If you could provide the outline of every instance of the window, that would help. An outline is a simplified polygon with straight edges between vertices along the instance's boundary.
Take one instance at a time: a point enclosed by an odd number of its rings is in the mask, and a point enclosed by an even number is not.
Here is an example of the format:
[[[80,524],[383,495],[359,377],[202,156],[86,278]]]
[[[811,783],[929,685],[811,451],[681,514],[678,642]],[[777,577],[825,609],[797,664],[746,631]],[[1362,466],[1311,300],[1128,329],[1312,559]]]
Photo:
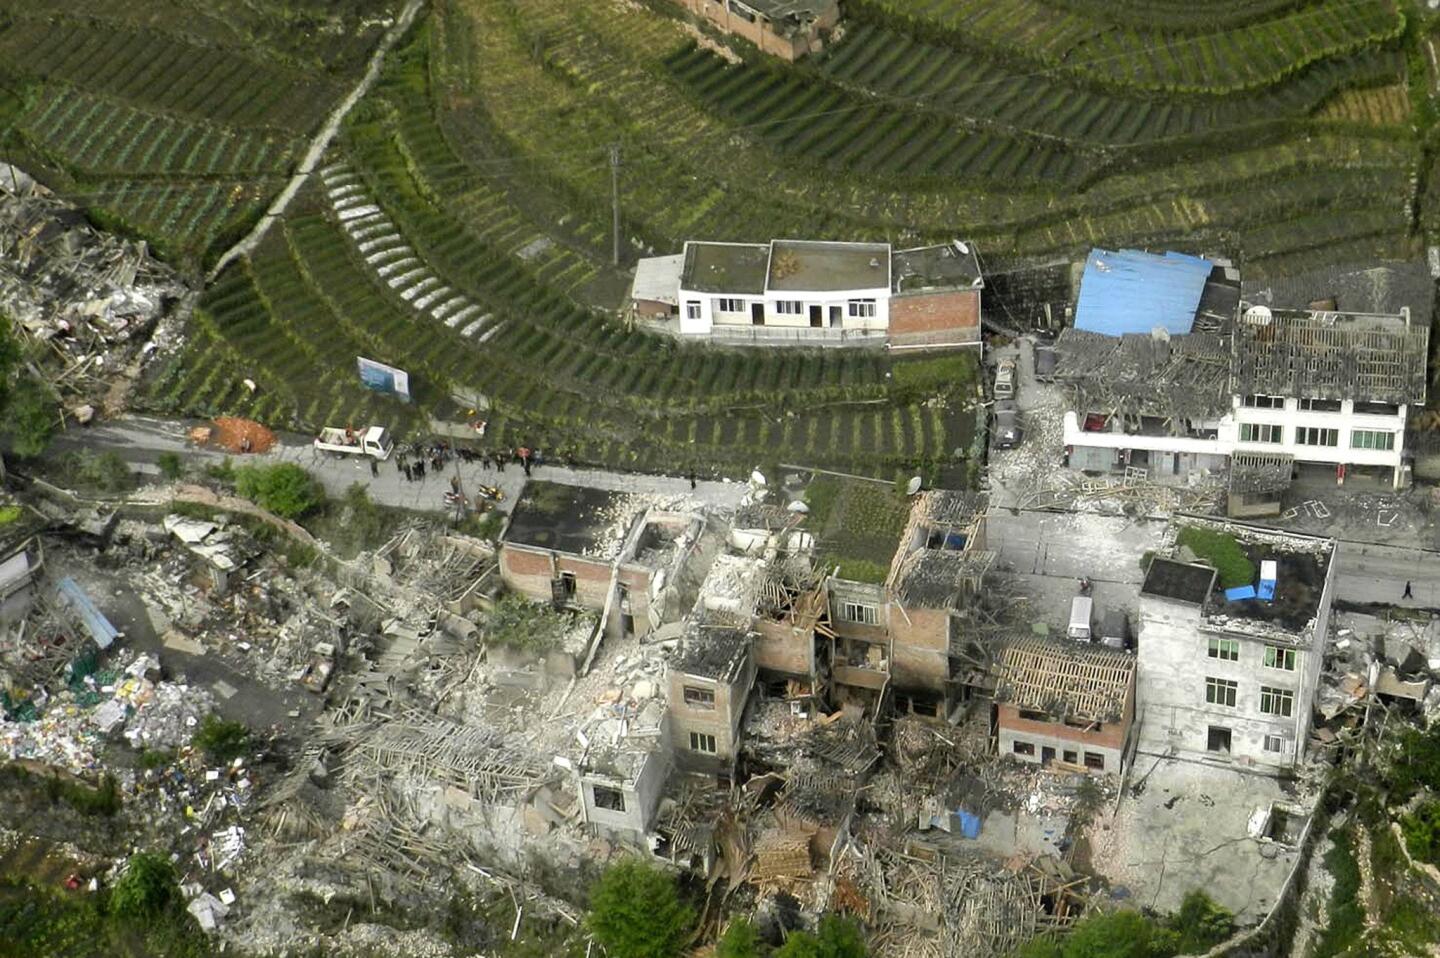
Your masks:
[[[754,23],[757,19],[757,14],[747,7],[739,3],[734,0],[730,0],[729,7],[730,12],[748,22]]]
[[[1265,714],[1286,717],[1290,717],[1293,711],[1294,697],[1293,691],[1263,686],[1260,690],[1260,711]]]
[[[1395,436],[1393,432],[1385,431],[1356,429],[1351,431],[1351,447],[1355,449],[1362,449],[1382,451],[1389,451],[1394,450]]]
[[[694,732],[690,732],[689,738],[691,750],[708,754],[715,754],[717,750],[715,737],[713,734]]]
[[[1231,751],[1232,743],[1232,733],[1230,729],[1222,727],[1210,726],[1207,730],[1207,751],[1227,754]]]
[[[1296,427],[1296,443],[1302,445],[1334,447],[1338,445],[1338,430],[1333,428],[1305,427]]]
[[[1103,754],[1086,751],[1084,754],[1084,764],[1086,768],[1103,771],[1105,767],[1105,762]]]
[[[1026,720],[1040,722],[1048,722],[1050,719],[1048,714],[1042,711],[1022,709],[1019,712],[1019,718]]]
[[[1277,424],[1240,423],[1239,437],[1241,442],[1262,443],[1270,443],[1277,444],[1282,442],[1282,427]]]
[[[726,313],[744,313],[746,310],[746,304],[743,299],[735,298],[721,298],[716,301],[716,307],[719,312]]]
[[[687,301],[685,305],[686,313],[686,318],[692,320],[701,320],[701,305],[699,302]]]
[[[1353,412],[1357,414],[1395,416],[1399,414],[1399,405],[1381,402],[1355,401],[1353,405]]]
[[[683,696],[684,702],[688,707],[702,709],[715,709],[715,694],[713,690],[685,685],[683,689]]]
[[[1294,671],[1296,666],[1296,653],[1294,649],[1271,645],[1265,647],[1263,660],[1265,667],[1290,671]]]
[[[624,812],[626,808],[623,794],[620,790],[608,787],[597,785],[593,786],[594,804],[596,808],[620,812]]]
[[[1298,400],[1298,408],[1304,411],[1341,412],[1342,407],[1341,400],[1312,398]]]
[[[1242,397],[1242,405],[1252,408],[1265,408],[1284,409],[1284,397],[1255,394]]]
[[[1062,755],[1063,761],[1072,765],[1078,763],[1078,756],[1076,751],[1069,750],[1065,750]]]
[[[853,318],[874,318],[876,314],[876,301],[872,299],[864,299],[862,300],[852,300],[848,301],[848,315]]]
[[[1227,707],[1235,707],[1237,703],[1238,682],[1208,677],[1206,677],[1206,703],[1214,705],[1219,705]]]
[[[782,315],[799,315],[803,313],[803,304],[799,301],[782,301],[775,301],[774,308],[775,313]]]
[[[868,625],[878,625],[878,620],[877,608],[873,605],[851,602],[843,602],[841,606],[841,616],[844,621]]]
[[[1208,639],[1207,653],[1209,657],[1228,661],[1238,661],[1239,655],[1239,641],[1235,639],[1227,639],[1212,637]]]
[[[1016,740],[1013,743],[1013,753],[1019,755],[1033,756],[1035,752],[1033,743]]]
[[[1283,751],[1284,747],[1284,741],[1281,736],[1273,735],[1265,735],[1263,745],[1264,751],[1278,753]]]

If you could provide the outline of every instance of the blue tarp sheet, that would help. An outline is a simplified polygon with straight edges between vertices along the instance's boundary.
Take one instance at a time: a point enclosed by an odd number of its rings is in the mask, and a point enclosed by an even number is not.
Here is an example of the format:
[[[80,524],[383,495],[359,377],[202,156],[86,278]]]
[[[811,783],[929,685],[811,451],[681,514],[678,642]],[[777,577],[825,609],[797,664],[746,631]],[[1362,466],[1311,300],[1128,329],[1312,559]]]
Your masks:
[[[119,635],[119,633],[73,578],[67,577],[60,581],[57,588],[57,599],[71,608],[93,640],[100,649],[108,649]]]
[[[1163,327],[1172,334],[1185,334],[1190,332],[1212,265],[1207,259],[1170,251],[1162,255],[1132,250],[1110,251],[1095,247],[1089,254],[1083,275],[1075,315],[1074,328],[1118,337],[1125,334],[1148,334],[1156,327]]]
[[[1254,586],[1250,585],[1246,585],[1225,590],[1225,594],[1227,601],[1240,601],[1256,598],[1256,591]]]
[[[1261,580],[1257,590],[1257,594],[1260,599],[1267,601],[1273,600],[1276,588],[1276,582],[1273,580]]]
[[[956,810],[955,815],[959,822],[962,835],[969,839],[978,839],[981,831],[981,820],[978,816],[963,810]]]

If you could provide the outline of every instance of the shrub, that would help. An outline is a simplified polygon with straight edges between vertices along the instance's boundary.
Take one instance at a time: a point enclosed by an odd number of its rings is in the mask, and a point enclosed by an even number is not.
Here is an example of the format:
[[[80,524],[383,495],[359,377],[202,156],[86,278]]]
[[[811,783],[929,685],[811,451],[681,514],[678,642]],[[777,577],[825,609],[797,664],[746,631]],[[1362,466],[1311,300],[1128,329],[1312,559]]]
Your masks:
[[[693,912],[680,901],[674,881],[668,876],[636,860],[625,860],[609,867],[592,889],[590,911],[586,922],[596,940],[612,958],[673,958],[681,953],[694,919]]]
[[[1092,915],[1077,923],[1064,943],[1063,952],[1064,958],[1153,958],[1158,953],[1155,949],[1155,927],[1149,919],[1134,910],[1123,910],[1112,913]]]
[[[1194,527],[1182,528],[1177,537],[1177,544],[1189,548],[1197,557],[1215,567],[1220,587],[1226,589],[1255,583],[1256,568],[1234,537],[1225,533]]]
[[[745,918],[737,918],[730,923],[716,945],[715,958],[758,958],[761,954],[759,936],[753,924]]]
[[[192,743],[203,751],[214,762],[228,762],[243,755],[248,750],[250,742],[250,732],[243,723],[224,720],[212,712],[203,719],[193,738]]]
[[[0,506],[0,526],[9,525],[19,520],[24,512],[19,505],[13,505]]]
[[[1233,913],[1214,902],[1203,890],[1195,889],[1186,894],[1178,911],[1172,916],[1167,924],[1178,937],[1178,947],[1181,954],[1193,954],[1202,953],[1230,937],[1234,933],[1235,925]]]
[[[783,946],[775,952],[774,958],[866,958],[868,951],[858,927],[853,921],[832,915],[822,917],[816,936],[802,931],[790,935]]]
[[[98,786],[93,788],[82,784],[68,781],[61,782],[59,788],[59,796],[74,809],[84,815],[91,816],[112,816],[119,810],[121,803],[116,780],[106,773],[102,778]]]
[[[287,519],[296,519],[312,511],[325,501],[323,492],[310,474],[300,467],[289,462],[271,466],[243,466],[235,470],[236,490],[240,495],[252,500],[265,509]]]
[[[1440,800],[1431,800],[1421,804],[1414,813],[1404,816],[1401,826],[1410,855],[1415,859],[1434,864],[1440,864]]]
[[[175,871],[169,860],[158,853],[142,852],[130,856],[124,871],[112,890],[109,902],[110,911],[121,918],[140,919],[156,916],[165,910],[176,898],[177,891]]]
[[[117,453],[112,451],[98,454],[87,451],[66,453],[56,461],[56,470],[59,474],[59,481],[76,488],[106,492],[123,492],[133,487],[134,477],[124,459]]]
[[[166,479],[173,480],[179,479],[183,473],[183,463],[181,458],[176,452],[163,452],[157,458],[157,465],[161,473]]]
[[[24,458],[32,458],[43,453],[53,435],[57,419],[54,399],[42,385],[29,375],[22,375],[16,383],[5,406],[4,415],[5,428],[11,437],[13,452]]]
[[[1391,792],[1391,802],[1405,802],[1421,788],[1440,790],[1440,722],[1428,731],[1407,727],[1400,735],[1388,758],[1385,776]]]

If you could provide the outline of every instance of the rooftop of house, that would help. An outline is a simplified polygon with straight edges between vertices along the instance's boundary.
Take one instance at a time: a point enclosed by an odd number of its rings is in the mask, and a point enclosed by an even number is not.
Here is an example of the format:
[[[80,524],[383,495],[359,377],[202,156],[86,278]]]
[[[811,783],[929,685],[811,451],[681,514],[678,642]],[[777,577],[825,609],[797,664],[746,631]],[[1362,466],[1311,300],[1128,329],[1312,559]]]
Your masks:
[[[957,605],[968,584],[977,584],[994,563],[995,553],[985,548],[983,518],[987,500],[980,494],[947,490],[926,490],[913,499],[910,517],[893,562],[889,581],[892,589],[906,605],[922,608],[943,608]]]
[[[1216,576],[1216,570],[1209,566],[1193,563],[1188,563],[1157,556],[1151,559],[1141,590],[1142,594],[1202,605],[1210,593]]]
[[[811,20],[836,6],[837,0],[740,0],[741,4],[772,21],[787,18],[792,18],[803,21]]]
[[[817,474],[808,484],[803,495],[809,509],[804,526],[814,536],[818,567],[827,575],[837,569],[838,578],[877,584],[884,582],[910,517],[911,501],[896,491],[891,484]]]
[[[684,260],[680,283],[680,288],[705,293],[725,293],[759,295],[765,291],[767,271],[770,255],[770,244],[745,244],[691,241],[685,244]]]
[[[1161,337],[1146,334],[1108,335],[1067,327],[1056,340],[1057,365],[1053,377],[1076,392],[1076,407],[1081,413],[1149,417],[1168,424],[1169,430],[1183,429],[1186,420],[1199,421],[1216,420],[1231,409],[1229,346],[1222,334],[1207,332]]]
[[[1114,336],[1135,333],[1149,334],[1153,328],[1161,327],[1173,334],[1190,333],[1214,266],[1210,260],[1173,251],[1159,254],[1135,250],[1114,251],[1096,248],[1090,251],[1086,261],[1075,311],[1074,328]]]
[[[1410,309],[1412,322],[1427,328],[1431,319],[1434,282],[1427,264],[1422,258],[1409,261],[1377,264],[1372,261],[1359,264],[1335,265],[1278,278],[1247,278],[1243,285],[1243,297],[1247,303],[1264,305],[1272,309],[1322,309],[1356,313],[1398,314],[1402,308]]]
[[[890,245],[882,243],[858,243],[794,240],[774,240],[772,244],[766,288],[771,291],[825,292],[851,290],[888,289],[891,281]]]
[[[1370,401],[1400,404],[1423,404],[1426,396],[1429,328],[1411,321],[1407,310],[1397,314],[1363,314],[1302,310],[1276,310],[1260,307],[1248,309],[1237,326],[1233,342],[1235,390],[1241,394],[1263,394],[1305,398]]]
[[[624,492],[532,480],[527,482],[513,509],[504,542],[578,555],[597,555],[613,559],[623,541],[635,514],[631,496]]]
[[[1024,710],[1044,712],[1057,720],[1070,719],[1085,722],[1115,721],[1123,717],[1135,669],[1135,656],[1105,647],[1071,641],[1063,642],[1028,637],[1009,644],[1001,654],[995,700]]]
[[[678,291],[687,256],[683,253],[663,256],[641,258],[637,263],[631,290],[631,300],[666,303],[673,306],[678,304]]]
[[[671,666],[675,671],[683,674],[711,679],[721,683],[732,682],[742,672],[750,644],[748,633],[742,629],[706,626],[701,625],[692,635],[686,637],[682,650]]]
[[[957,241],[952,243],[897,251],[892,256],[892,291],[898,294],[933,290],[963,288],[982,288],[984,283],[977,256],[973,246]]]
[[[1172,556],[1153,559],[1141,593],[1194,602],[1205,572],[1179,572],[1209,565],[1215,570],[1212,583],[1202,597],[1200,615],[1206,624],[1232,632],[1291,639],[1304,636],[1320,613],[1328,572],[1334,549],[1333,540],[1224,521],[1187,516],[1177,521],[1176,542]],[[1263,598],[1262,576],[1269,562],[1275,563],[1274,595]],[[1255,590],[1249,594],[1235,591],[1248,588]]]

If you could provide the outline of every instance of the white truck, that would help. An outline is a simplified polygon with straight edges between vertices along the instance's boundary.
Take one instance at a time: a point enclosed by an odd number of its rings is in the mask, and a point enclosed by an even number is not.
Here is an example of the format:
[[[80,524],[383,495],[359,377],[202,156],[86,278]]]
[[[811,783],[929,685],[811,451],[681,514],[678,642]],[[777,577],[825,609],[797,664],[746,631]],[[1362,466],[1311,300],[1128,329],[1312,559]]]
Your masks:
[[[388,459],[393,451],[394,444],[386,429],[380,426],[370,426],[358,430],[350,428],[325,427],[314,441],[314,445],[317,450],[329,452],[335,455],[365,455],[381,461]]]

